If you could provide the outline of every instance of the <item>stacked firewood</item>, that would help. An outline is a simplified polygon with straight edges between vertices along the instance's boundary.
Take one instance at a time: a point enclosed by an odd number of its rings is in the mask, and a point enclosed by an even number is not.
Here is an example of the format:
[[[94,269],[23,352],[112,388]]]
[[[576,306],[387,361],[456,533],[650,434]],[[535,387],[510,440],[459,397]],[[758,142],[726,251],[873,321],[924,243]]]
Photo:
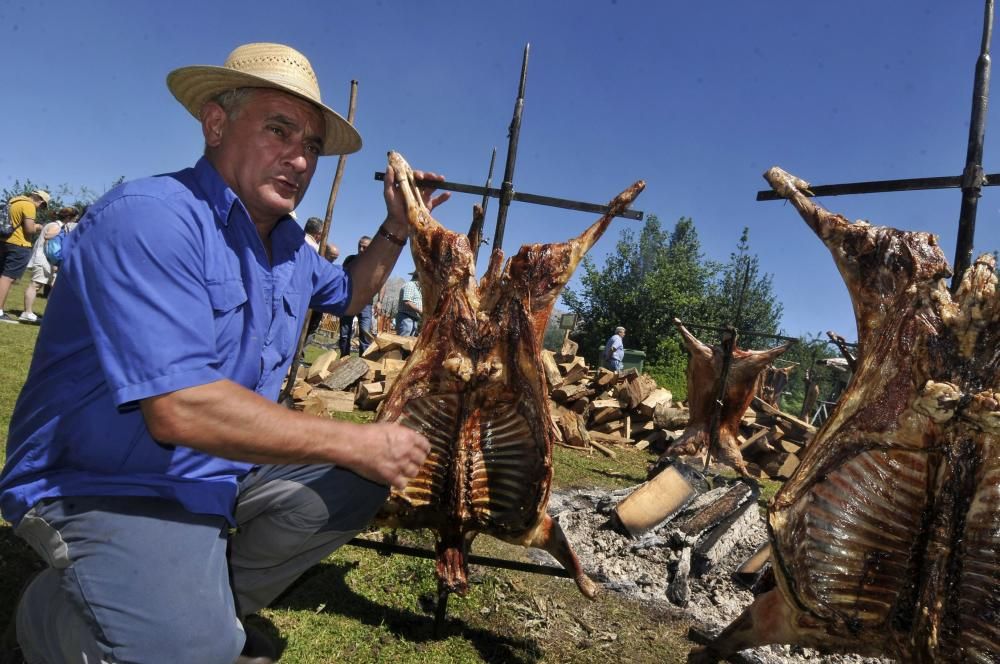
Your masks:
[[[331,350],[317,357],[309,368],[300,368],[291,395],[294,407],[316,415],[328,415],[335,412],[350,412],[357,410],[374,411],[405,364],[405,359],[412,351],[416,341],[416,337],[406,337],[388,333],[380,333],[361,356],[340,357],[337,349]]]
[[[577,353],[577,343],[567,339],[558,353],[543,351],[542,362],[550,387],[550,405],[563,446],[595,450],[614,457],[614,446],[631,445],[638,449],[661,451],[681,435],[690,422],[687,406],[674,401],[671,391],[658,387],[654,379],[633,369],[618,374],[602,368],[591,370]],[[801,451],[816,430],[811,425],[781,411],[761,398],[756,398],[741,420],[741,449],[751,474],[761,479],[787,479],[798,465]],[[765,389],[768,383],[762,381],[760,393],[774,400],[775,396]]]

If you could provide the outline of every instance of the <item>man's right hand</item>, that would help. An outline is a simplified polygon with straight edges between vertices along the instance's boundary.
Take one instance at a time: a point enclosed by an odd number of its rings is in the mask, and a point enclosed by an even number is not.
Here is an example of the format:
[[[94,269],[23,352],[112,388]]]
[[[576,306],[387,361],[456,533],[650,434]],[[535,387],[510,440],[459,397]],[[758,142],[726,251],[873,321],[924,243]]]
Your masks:
[[[355,462],[348,467],[363,477],[377,483],[389,485],[398,490],[403,490],[411,478],[416,476],[430,450],[430,444],[426,437],[415,431],[394,423],[360,424],[356,441],[358,453]]]

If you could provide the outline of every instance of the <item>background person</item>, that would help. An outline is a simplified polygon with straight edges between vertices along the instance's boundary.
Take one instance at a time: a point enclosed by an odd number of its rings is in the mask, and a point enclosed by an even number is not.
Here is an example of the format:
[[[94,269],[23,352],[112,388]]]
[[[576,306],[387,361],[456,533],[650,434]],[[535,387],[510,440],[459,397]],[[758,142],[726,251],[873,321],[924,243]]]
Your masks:
[[[404,283],[400,291],[399,301],[396,319],[396,333],[402,336],[417,336],[420,319],[422,315],[422,295],[419,282],[415,280],[417,273],[414,269],[410,274],[410,280]]]
[[[31,278],[24,291],[24,310],[19,317],[20,322],[37,322],[39,317],[33,312],[33,306],[38,290],[43,289],[53,283],[54,277],[54,270],[45,254],[45,243],[50,239],[56,236],[65,226],[69,229],[75,226],[80,212],[74,207],[62,207],[56,214],[56,220],[48,223],[43,226],[34,243],[30,260],[28,264],[31,274]]]
[[[372,322],[373,306],[370,301],[357,315],[340,317],[339,349],[342,358],[350,355],[351,345],[355,318],[357,318],[358,326],[359,355],[363,354],[372,340]],[[360,255],[367,249],[371,241],[370,236],[362,236],[358,242],[357,254],[347,256],[342,265],[346,268]]]
[[[360,311],[391,272],[407,236],[408,220],[390,167],[382,190],[388,213],[368,249],[353,262],[349,273],[323,259],[304,242],[303,230],[290,215],[306,193],[320,156],[354,152],[362,145],[353,127],[323,103],[310,63],[300,52],[279,44],[249,44],[233,50],[223,67],[195,66],[172,71],[167,80],[171,92],[200,122],[206,150],[193,168],[122,184],[94,204],[67,240],[66,256],[38,339],[29,374],[11,418],[7,463],[0,478],[0,511],[49,565],[27,586],[16,610],[16,635],[27,662],[93,661],[233,663],[275,661],[274,648],[243,628],[241,618],[269,604],[300,575],[366,526],[393,486],[401,488],[416,474],[430,446],[422,435],[397,424],[355,424],[296,413],[274,403],[294,355],[301,322],[309,307],[338,314]],[[423,191],[430,209],[447,199]]]
[[[30,239],[37,231],[35,222],[38,209],[46,209],[51,196],[45,190],[37,189],[27,195],[14,197],[8,203],[8,214],[14,229],[12,234],[0,242],[0,322],[15,322],[17,319],[4,312],[5,303],[12,284],[19,279],[26,269],[32,254],[32,243]]]
[[[623,369],[624,350],[623,341],[626,332],[624,327],[619,326],[615,328],[615,333],[610,337],[606,343],[603,355],[604,364],[605,368],[620,373]]]

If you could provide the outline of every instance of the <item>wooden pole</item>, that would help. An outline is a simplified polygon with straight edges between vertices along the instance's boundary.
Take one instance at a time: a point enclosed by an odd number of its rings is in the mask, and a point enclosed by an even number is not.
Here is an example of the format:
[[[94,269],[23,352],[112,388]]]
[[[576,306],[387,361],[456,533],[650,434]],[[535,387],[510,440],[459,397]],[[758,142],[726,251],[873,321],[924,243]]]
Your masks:
[[[333,210],[346,164],[347,155],[340,155],[331,188],[323,226],[321,234],[319,252],[322,257],[328,257],[327,240],[331,226]],[[299,367],[313,313],[312,309],[308,309],[302,326],[289,372],[286,378],[286,384],[278,400],[279,403],[287,403],[295,382],[295,378]],[[358,80],[351,80],[350,97],[347,121],[353,126],[355,116]]]

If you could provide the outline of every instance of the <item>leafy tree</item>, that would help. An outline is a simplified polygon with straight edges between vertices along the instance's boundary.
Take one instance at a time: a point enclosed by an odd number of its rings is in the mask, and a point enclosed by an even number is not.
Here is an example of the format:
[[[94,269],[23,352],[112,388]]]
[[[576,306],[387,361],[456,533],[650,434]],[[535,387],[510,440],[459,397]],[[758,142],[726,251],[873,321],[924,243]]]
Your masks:
[[[578,329],[573,336],[580,344],[582,355],[593,361],[616,326],[621,325],[627,329],[626,346],[646,352],[648,363],[676,361],[680,352],[671,320],[674,316],[684,318],[699,309],[706,295],[713,267],[703,260],[693,220],[681,217],[672,232],[665,231],[656,215],[650,215],[638,235],[630,229],[623,230],[614,252],[600,270],[588,256],[582,262],[583,274],[580,289],[568,288],[562,293],[565,304],[579,319]],[[671,344],[670,335],[676,338]]]
[[[774,295],[772,274],[761,273],[758,255],[750,252],[749,229],[745,227],[738,243],[736,251],[730,255],[730,260],[722,266],[718,277],[711,286],[705,309],[702,313],[702,319],[710,324],[721,326],[733,325],[745,342],[760,347],[760,339],[752,340],[748,338],[750,331],[765,334],[776,334],[779,329],[783,308]]]

